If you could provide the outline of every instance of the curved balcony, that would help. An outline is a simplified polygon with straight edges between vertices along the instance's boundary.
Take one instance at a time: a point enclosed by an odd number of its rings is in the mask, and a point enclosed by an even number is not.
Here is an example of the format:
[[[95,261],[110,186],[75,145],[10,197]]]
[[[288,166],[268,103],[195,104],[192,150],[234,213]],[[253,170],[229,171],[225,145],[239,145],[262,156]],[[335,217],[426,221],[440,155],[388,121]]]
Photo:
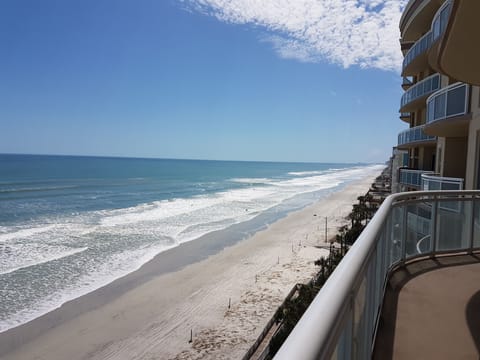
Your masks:
[[[411,117],[411,113],[409,112],[401,112],[399,118],[402,120],[408,123],[410,122]]]
[[[401,105],[400,112],[410,112],[416,109],[419,105],[423,105],[421,102],[425,100],[427,96],[440,89],[441,77],[438,73],[430,76],[417,83],[405,92],[401,99]]]
[[[460,82],[441,89],[430,96],[427,100],[427,113],[426,118],[427,124],[425,128],[428,133],[432,135],[443,136],[465,136],[468,132],[468,123],[471,116],[466,115],[470,113],[469,108],[469,85]]]
[[[433,174],[425,173],[421,175],[422,181],[422,190],[426,191],[443,190],[463,190],[464,179],[461,178],[443,177]]]
[[[436,140],[436,136],[427,135],[424,131],[424,125],[413,127],[401,132],[398,136],[398,149],[405,149],[416,146],[430,144],[434,144]]]
[[[428,66],[429,57],[427,56],[432,46],[440,37],[445,31],[448,21],[451,9],[451,1],[446,1],[438,10],[434,16],[430,30],[419,39],[415,43],[406,54],[403,61],[402,74],[404,75],[413,75],[421,71]],[[436,57],[436,51],[432,51],[433,52]]]
[[[431,48],[432,42],[432,31],[429,31],[419,39],[409,50],[406,54],[403,61],[402,69],[402,73],[404,76],[409,75],[413,75],[419,72],[423,69],[427,67],[428,63],[427,50]]]

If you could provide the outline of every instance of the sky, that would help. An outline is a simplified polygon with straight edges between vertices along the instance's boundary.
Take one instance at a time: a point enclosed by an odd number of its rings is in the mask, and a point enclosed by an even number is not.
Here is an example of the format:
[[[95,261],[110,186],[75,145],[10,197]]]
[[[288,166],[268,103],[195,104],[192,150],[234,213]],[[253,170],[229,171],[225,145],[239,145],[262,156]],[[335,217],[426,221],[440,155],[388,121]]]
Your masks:
[[[398,117],[399,100],[402,94],[400,72],[401,60],[398,24],[406,0],[41,0],[1,0],[0,5],[0,153],[85,155],[232,160],[326,162],[385,162],[389,157],[399,132],[408,127]]]

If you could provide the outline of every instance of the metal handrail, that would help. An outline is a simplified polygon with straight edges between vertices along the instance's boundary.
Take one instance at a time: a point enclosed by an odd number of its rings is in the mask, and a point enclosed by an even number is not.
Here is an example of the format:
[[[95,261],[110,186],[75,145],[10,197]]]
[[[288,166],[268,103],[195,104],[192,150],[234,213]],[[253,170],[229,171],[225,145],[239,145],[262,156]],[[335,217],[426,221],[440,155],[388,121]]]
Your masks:
[[[451,253],[460,252],[469,252],[480,249],[479,233],[474,238],[475,224],[480,216],[477,212],[480,199],[480,191],[421,191],[395,194],[387,197],[377,212],[330,277],[275,356],[276,360],[291,359],[371,359],[384,294],[389,275],[392,269],[411,259],[421,256],[432,255],[446,251]],[[417,216],[422,216],[422,212],[428,212],[430,216],[429,234],[423,234],[417,238],[409,239],[415,232],[407,217],[413,210]],[[438,231],[446,220],[449,227],[456,221],[462,224],[461,242],[459,246],[450,246],[442,241],[450,238],[450,234],[443,234]],[[419,254],[415,250],[418,239],[430,235],[430,251]],[[461,206],[460,213],[443,210],[439,206],[449,202],[458,202]]]

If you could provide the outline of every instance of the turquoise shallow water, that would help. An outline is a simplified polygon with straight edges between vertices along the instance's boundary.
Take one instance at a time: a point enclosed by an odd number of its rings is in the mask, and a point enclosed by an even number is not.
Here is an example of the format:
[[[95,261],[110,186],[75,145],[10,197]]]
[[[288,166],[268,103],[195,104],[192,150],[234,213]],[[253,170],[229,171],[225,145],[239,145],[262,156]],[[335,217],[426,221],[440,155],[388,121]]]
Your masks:
[[[2,285],[0,303],[0,331],[19,325],[59,306],[64,302],[100,287],[136,269],[159,253],[187,241],[193,241],[206,234],[259,218],[267,222],[274,217],[305,206],[371,171],[378,171],[379,166],[346,164],[275,163],[85,157],[10,155],[0,155],[0,281]]]

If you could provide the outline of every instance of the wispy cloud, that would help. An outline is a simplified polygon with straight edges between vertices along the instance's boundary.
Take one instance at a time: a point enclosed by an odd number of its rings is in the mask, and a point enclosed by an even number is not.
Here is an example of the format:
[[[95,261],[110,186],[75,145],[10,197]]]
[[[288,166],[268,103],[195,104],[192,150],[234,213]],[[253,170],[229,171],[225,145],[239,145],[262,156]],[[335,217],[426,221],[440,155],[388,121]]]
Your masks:
[[[254,25],[266,30],[267,34],[262,40],[270,42],[281,57],[307,62],[318,62],[327,61],[347,68],[355,65],[359,67],[398,71],[400,66],[402,57],[398,41],[399,37],[398,22],[407,0],[179,0],[186,4],[193,10],[207,14],[229,23]]]

